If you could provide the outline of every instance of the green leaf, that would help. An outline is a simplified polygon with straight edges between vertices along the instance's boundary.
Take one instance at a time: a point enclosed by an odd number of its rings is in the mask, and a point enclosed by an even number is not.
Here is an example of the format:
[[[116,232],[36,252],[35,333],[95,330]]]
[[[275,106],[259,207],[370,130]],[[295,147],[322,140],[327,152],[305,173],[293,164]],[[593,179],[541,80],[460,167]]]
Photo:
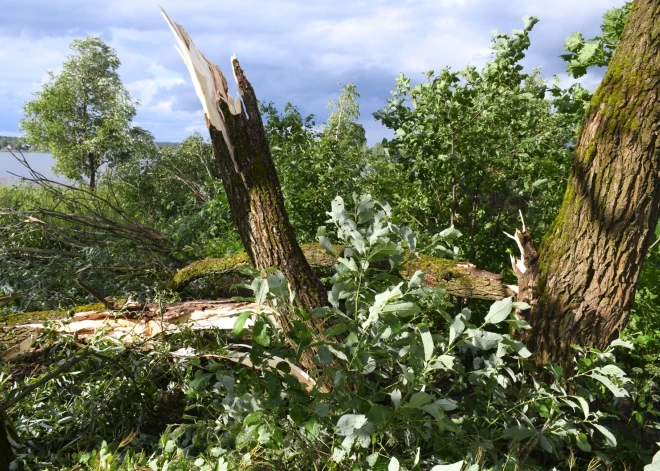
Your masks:
[[[407,317],[421,312],[421,308],[416,304],[412,302],[399,302],[386,305],[382,310],[382,312],[394,313],[402,317]]]
[[[316,440],[319,436],[321,432],[322,428],[321,424],[316,416],[312,416],[305,424],[305,429],[307,432],[307,437],[312,440]]]
[[[413,275],[408,282],[408,288],[410,289],[417,288],[421,286],[425,275],[423,271],[419,270],[417,270]]]
[[[504,322],[510,325],[513,329],[520,330],[526,330],[531,329],[531,325],[526,321],[521,319],[506,319]]]
[[[244,422],[245,425],[253,425],[258,423],[263,415],[263,413],[259,411],[254,411],[256,412],[252,412],[245,417]]]
[[[393,404],[395,408],[395,409],[399,407],[401,402],[402,397],[402,393],[399,389],[395,389],[389,394],[390,396]]]
[[[376,425],[380,425],[388,421],[393,415],[393,410],[386,406],[376,404],[371,407],[367,415],[368,421]]]
[[[459,404],[455,401],[451,399],[440,399],[436,402],[443,411],[452,411],[457,409]]]
[[[402,296],[401,287],[403,283],[399,283],[395,288],[389,288],[384,292],[380,293],[375,296],[374,302],[369,309],[369,317],[362,323],[361,327],[366,330],[378,317],[387,304],[392,300],[400,298]]]
[[[252,332],[253,334],[253,338],[255,342],[262,346],[268,346],[270,343],[270,337],[268,334],[267,324],[265,323],[263,319],[260,319],[255,322]]]
[[[513,308],[521,310],[525,310],[530,309],[531,306],[527,303],[523,302],[513,302],[512,304]]]
[[[599,424],[592,423],[591,425],[602,433],[605,437],[607,446],[612,447],[616,447],[617,445],[617,441],[613,434],[605,427]]]
[[[603,384],[612,392],[615,397],[628,397],[629,393],[624,389],[620,387],[615,385],[610,379],[600,374],[593,372],[591,372],[589,376],[597,380]]]
[[[590,413],[589,404],[586,399],[580,396],[574,396],[578,401],[579,402],[581,407],[584,414],[585,420],[588,420],[589,414]]]
[[[497,324],[507,318],[511,312],[513,307],[512,297],[508,297],[501,300],[497,301],[490,306],[489,314],[485,318],[485,322],[492,324]]]
[[[320,417],[326,417],[329,413],[329,409],[330,411],[329,405],[326,403],[319,403],[314,406],[314,410],[316,414]]]
[[[420,328],[420,333],[423,347],[424,351],[424,356],[426,363],[432,358],[434,350],[434,344],[432,336],[427,327],[425,326]]]
[[[247,320],[254,312],[247,311],[239,314],[234,324],[233,331],[234,336],[239,337],[244,329],[245,324]]]
[[[321,236],[320,238],[319,236],[319,243],[322,248],[331,255],[333,256],[337,256],[337,255],[332,244],[329,239],[325,236]]]
[[[615,339],[615,340],[611,342],[610,346],[613,347],[619,347],[626,348],[632,350],[634,350],[634,346],[632,342],[626,341],[619,339]]]
[[[427,404],[433,400],[432,396],[423,391],[419,391],[411,396],[411,397],[404,407],[413,408],[420,408],[424,405]]]
[[[577,52],[582,46],[584,42],[583,35],[579,32],[575,32],[570,36],[566,38],[564,49],[571,52]]]
[[[459,314],[454,319],[450,326],[449,341],[449,345],[453,344],[453,343],[457,336],[461,335],[465,329],[465,324],[463,320],[463,315]]]
[[[528,358],[532,355],[531,353],[522,342],[516,340],[512,340],[507,338],[503,338],[502,342],[507,345],[522,358]]]
[[[318,307],[314,309],[311,313],[312,317],[322,318],[326,317],[332,313],[332,309],[331,308],[327,306],[322,306],[324,307]]]
[[[429,366],[430,371],[434,369],[451,370],[453,368],[455,357],[450,355],[439,355]]]
[[[587,435],[583,433],[578,433],[575,435],[576,439],[576,443],[577,445],[582,451],[589,452],[592,450],[591,445],[589,444]]]
[[[528,31],[532,30],[533,26],[540,20],[535,16],[525,15],[522,20],[524,25],[524,30]]]
[[[347,436],[353,434],[354,430],[362,428],[367,422],[367,416],[360,414],[343,414],[339,419],[337,423],[336,428],[337,434],[343,436]]]
[[[331,326],[327,329],[324,332],[324,336],[328,339],[334,338],[335,337],[347,331],[348,327],[346,323],[338,323]]]
[[[282,299],[287,299],[289,293],[288,286],[288,282],[282,273],[279,271],[274,274],[272,274],[267,277],[268,287],[271,293],[273,293],[277,298]]]
[[[611,364],[609,364],[600,368],[600,372],[606,375],[610,376],[614,376],[618,378],[622,379],[626,378],[626,373],[620,368],[615,365]]]
[[[332,363],[332,354],[326,345],[321,345],[318,349],[317,353],[314,359],[316,364],[321,366],[326,365]]]
[[[489,350],[497,346],[503,339],[502,335],[491,332],[480,330],[475,330],[470,332],[470,343],[476,347],[484,351]]]
[[[255,298],[255,302],[262,306],[266,299],[269,289],[267,280],[263,278],[255,278],[252,283],[251,286],[254,292]]]
[[[534,429],[521,426],[516,426],[505,429],[502,435],[503,438],[508,438],[512,439],[521,440],[529,438],[536,435],[537,431]]]

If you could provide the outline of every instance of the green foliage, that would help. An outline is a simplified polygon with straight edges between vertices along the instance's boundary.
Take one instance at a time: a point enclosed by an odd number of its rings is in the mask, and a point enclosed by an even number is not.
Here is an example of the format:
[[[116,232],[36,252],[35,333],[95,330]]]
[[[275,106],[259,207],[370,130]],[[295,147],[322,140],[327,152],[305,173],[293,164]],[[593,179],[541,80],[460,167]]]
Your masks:
[[[542,235],[554,217],[561,199],[572,153],[569,145],[574,131],[569,120],[555,110],[553,102],[545,98],[547,88],[537,69],[530,74],[523,73],[520,62],[530,44],[529,33],[537,20],[526,16],[524,30],[514,31],[511,35],[495,34],[493,38],[494,58],[480,72],[470,65],[459,73],[446,68],[436,75],[430,70],[426,75],[428,82],[414,85],[403,74],[398,78],[387,107],[374,115],[397,135],[388,145],[390,152],[404,167],[413,190],[392,199],[399,216],[411,224],[416,221],[432,233],[438,231],[448,221],[469,237],[464,248],[469,260],[486,269],[501,269],[508,259],[506,241],[499,236],[503,231],[516,226],[520,209],[524,214],[526,223],[537,238]]]
[[[211,256],[222,256],[238,251],[241,247],[236,230],[232,221],[228,203],[211,147],[199,134],[194,134],[176,147],[161,147],[142,154],[144,158],[127,160],[105,176],[105,184],[111,186],[126,209],[165,233],[179,256],[188,261]]]
[[[95,338],[89,348],[105,357],[91,355],[72,370],[37,390],[34,401],[22,401],[10,414],[18,434],[17,461],[22,469],[71,468],[77,463],[90,469],[219,469],[437,470],[594,469],[636,469],[651,461],[652,445],[636,444],[626,438],[637,430],[650,431],[653,424],[627,423],[618,417],[629,412],[626,401],[637,393],[637,386],[617,364],[620,353],[633,345],[619,340],[605,351],[576,349],[576,370],[567,372],[551,364],[537,370],[527,359],[531,353],[510,332],[529,327],[515,315],[514,308],[526,309],[509,298],[492,304],[488,313],[453,312],[441,289],[431,290],[421,287],[422,272],[405,284],[395,276],[396,267],[408,257],[415,257],[416,238],[408,229],[392,224],[390,207],[362,196],[349,208],[337,197],[329,214],[334,236],[347,246],[332,278],[332,306],[305,313],[291,306],[292,296],[281,273],[260,274],[250,286],[259,305],[251,327],[246,327],[247,314],[239,316],[234,331],[250,349],[236,345],[222,332],[210,331],[203,335],[187,332],[161,340],[148,355],[110,339]],[[291,365],[308,352],[315,356],[317,386],[308,392],[291,373]],[[66,337],[49,347],[50,370],[77,354]],[[294,329],[287,334],[275,328],[268,316],[279,312],[293,319]],[[240,348],[255,367],[251,368],[226,362],[227,351]],[[16,395],[23,386],[5,379],[1,387],[6,400]],[[323,319],[322,330],[309,330],[304,321],[311,316]],[[327,229],[319,232],[320,244],[331,234]],[[323,381],[332,385],[332,392],[322,388]]]
[[[285,200],[286,210],[301,242],[312,242],[316,230],[325,220],[325,210],[337,194],[350,194],[357,192],[371,191],[374,185],[386,185],[386,175],[380,175],[378,171],[382,157],[373,155],[365,146],[364,128],[355,121],[359,116],[359,107],[356,101],[359,95],[354,85],[350,84],[342,88],[338,101],[330,104],[336,110],[331,113],[325,126],[316,131],[314,116],[303,117],[295,106],[287,104],[283,114],[279,113],[272,104],[262,105],[261,110],[265,120],[265,126]]]
[[[70,179],[81,181],[87,177],[90,187],[95,188],[97,173],[104,164],[113,165],[126,158],[135,144],[146,136],[144,131],[131,129],[130,124],[135,114],[135,108],[117,73],[120,62],[115,52],[98,37],[91,36],[83,40],[74,39],[71,44],[72,54],[64,64],[60,74],[49,72],[50,79],[36,95],[35,99],[25,104],[24,109],[25,116],[20,125],[25,134],[26,141],[51,150],[56,160],[54,171]]]
[[[328,108],[333,109],[322,132],[327,136],[340,143],[342,148],[353,147],[360,148],[367,144],[364,127],[360,125],[356,122],[360,115],[359,108],[357,101],[360,95],[355,84],[350,83],[346,85],[340,85],[340,96],[337,101],[332,101],[328,104]]]
[[[74,283],[77,276],[106,296],[151,299],[156,288],[167,282],[176,269],[204,257],[225,256],[240,251],[241,245],[229,211],[228,204],[209,145],[198,134],[187,139],[178,147],[157,148],[149,139],[132,151],[141,158],[126,160],[104,174],[95,192],[87,192],[84,186],[72,187],[48,184],[22,183],[0,187],[0,259],[4,265],[0,276],[0,287],[6,295],[16,290],[26,293],[20,304],[9,305],[6,310],[37,310],[66,308],[88,302],[89,296]]]
[[[327,283],[331,305],[309,313],[298,310],[281,272],[256,273],[253,282],[240,288],[253,291],[258,312],[239,314],[233,332],[184,332],[131,348],[100,335],[86,346],[94,353],[7,411],[18,434],[12,437],[17,469],[180,470],[276,469],[389,470],[642,469],[656,470],[658,458],[650,465],[659,436],[660,334],[660,249],[650,251],[641,276],[634,312],[621,338],[603,352],[575,347],[575,367],[569,372],[550,364],[536,368],[516,333],[529,327],[514,311],[528,307],[505,298],[486,308],[472,301],[468,310],[454,305],[440,286],[433,290],[421,286],[422,271],[403,283],[396,269],[428,252],[455,259],[465,256],[482,268],[504,271],[511,246],[500,234],[518,225],[518,209],[538,241],[559,207],[576,133],[591,96],[582,86],[547,86],[537,70],[525,74],[521,65],[536,18],[525,17],[523,30],[493,36],[494,58],[482,69],[430,71],[421,85],[401,75],[386,108],[375,114],[397,137],[368,149],[359,117],[358,92],[353,84],[342,86],[325,125],[319,128],[289,103],[281,114],[271,105],[261,106],[288,213],[301,241],[317,240],[330,253],[335,242],[346,247]],[[79,180],[92,177],[104,161],[111,169],[100,178],[95,193],[27,184],[0,187],[0,294],[24,291],[25,297],[5,311],[66,308],[90,298],[72,281],[77,275],[105,294],[166,303],[161,286],[177,268],[199,258],[232,255],[241,248],[210,147],[198,134],[175,146],[157,146],[148,133],[129,126],[135,110],[117,75],[117,55],[96,37],[72,43],[76,53],[27,108],[23,126],[31,142],[54,149],[60,173]],[[46,331],[40,336],[40,357],[0,366],[0,397],[4,401],[81,353],[76,339]],[[569,71],[577,77],[591,66],[606,66],[619,39],[630,4],[605,14],[602,36],[586,41],[577,33],[567,41]],[[305,356],[314,358],[316,387],[308,391],[290,371]],[[271,315],[288,316],[295,328],[285,333],[273,324]],[[228,361],[229,353],[241,352],[254,368]],[[145,230],[165,241],[151,244],[133,234]],[[72,113],[73,105],[90,104],[87,117]],[[64,130],[51,117],[66,116],[74,125]],[[335,195],[370,193],[347,202]],[[64,309],[39,316],[66,318]],[[318,329],[309,329],[311,317],[321,320]],[[61,218],[56,211],[83,219]]]
[[[17,290],[25,294],[16,305],[5,306],[5,310],[31,311],[66,308],[89,302],[88,294],[76,285],[74,279],[80,278],[107,296],[128,296],[139,291],[144,296],[150,296],[142,285],[147,278],[150,286],[163,275],[165,256],[157,251],[159,243],[150,246],[148,239],[140,248],[141,237],[133,238],[130,230],[140,231],[146,229],[129,215],[114,211],[106,201],[113,201],[113,193],[103,186],[92,194],[68,188],[49,188],[27,183],[8,186],[0,186],[0,262],[3,268],[0,274],[0,289],[7,294]],[[130,229],[126,235],[114,230],[119,225]],[[82,218],[70,218],[79,214]],[[107,222],[107,231],[102,224]]]
[[[589,67],[603,67],[608,65],[620,40],[627,17],[632,7],[632,1],[628,1],[623,7],[610,9],[603,15],[603,22],[601,26],[602,36],[597,36],[586,41],[581,32],[576,32],[566,39],[564,48],[568,53],[561,56],[567,63],[567,71],[573,78],[578,78],[586,74]]]

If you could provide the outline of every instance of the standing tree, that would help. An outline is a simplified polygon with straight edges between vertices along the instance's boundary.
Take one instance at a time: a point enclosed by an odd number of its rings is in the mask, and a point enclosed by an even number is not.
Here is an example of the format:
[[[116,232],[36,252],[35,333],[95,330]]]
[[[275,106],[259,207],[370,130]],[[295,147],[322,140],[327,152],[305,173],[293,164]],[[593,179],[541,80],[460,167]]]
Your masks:
[[[104,164],[113,164],[125,157],[133,139],[130,124],[136,112],[135,107],[117,72],[120,62],[115,52],[98,37],[91,36],[83,40],[75,38],[71,44],[72,53],[64,64],[60,75],[49,71],[50,79],[36,95],[35,99],[25,104],[24,109],[25,116],[19,125],[26,135],[26,140],[39,147],[50,148],[56,161],[54,171],[68,178],[79,181],[87,179],[90,189],[94,190],[97,184],[99,171]]]
[[[535,351],[537,363],[552,361],[569,365],[572,344],[605,347],[625,324],[633,304],[636,284],[658,220],[660,205],[660,59],[660,3],[656,0],[635,0],[612,61],[587,110],[563,204],[551,228],[542,241],[538,255],[531,245],[531,235],[526,231],[516,233],[523,252],[523,261],[514,266],[519,278],[519,297],[531,305],[528,319],[533,328],[527,344]]]
[[[510,34],[495,34],[492,41],[493,57],[481,70],[469,65],[460,72],[445,68],[438,73],[426,73],[427,83],[412,84],[410,79],[401,74],[387,106],[373,115],[396,134],[387,147],[411,177],[394,208],[409,222],[422,221],[433,229],[441,230],[449,223],[468,236],[464,243],[468,260],[484,269],[500,269],[507,261],[508,241],[502,237],[502,231],[515,224],[520,209],[527,215],[535,231],[546,231],[556,214],[570,166],[571,148],[566,144],[573,139],[573,130],[546,96],[547,86],[537,68],[530,74],[524,72],[521,63],[530,44],[530,33],[538,20],[532,16],[523,19],[525,27]]]

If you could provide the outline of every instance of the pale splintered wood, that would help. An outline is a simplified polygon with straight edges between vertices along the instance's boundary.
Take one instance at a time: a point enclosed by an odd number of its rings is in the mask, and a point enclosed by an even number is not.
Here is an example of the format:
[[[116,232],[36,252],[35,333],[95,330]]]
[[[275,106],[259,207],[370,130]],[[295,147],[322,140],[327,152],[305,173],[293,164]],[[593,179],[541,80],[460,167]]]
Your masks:
[[[245,329],[253,326],[256,315],[261,307],[254,303],[225,300],[193,301],[173,304],[167,307],[162,315],[157,314],[157,305],[146,306],[144,311],[125,313],[109,311],[92,311],[76,313],[71,319],[49,326],[61,334],[74,334],[79,340],[87,340],[99,334],[127,344],[143,343],[163,333],[168,334],[180,332],[185,329],[200,330],[218,329],[223,330],[232,330],[239,314],[246,312],[255,313],[245,321]],[[279,357],[273,356],[267,360],[270,367],[275,368],[281,361],[289,364],[291,371],[305,386],[309,390],[314,387],[315,382],[304,369]],[[255,365],[249,360],[248,354],[233,348],[250,349],[249,345],[238,344],[230,346],[227,355],[213,355],[254,369]],[[1,359],[8,360],[26,352],[32,347],[35,335],[24,340],[2,353]],[[179,358],[188,358],[198,356],[209,356],[187,349],[179,349],[170,355]],[[32,329],[35,333],[45,328],[44,324],[23,324],[15,327]],[[270,320],[276,328],[281,328],[279,321],[275,315],[268,315]]]

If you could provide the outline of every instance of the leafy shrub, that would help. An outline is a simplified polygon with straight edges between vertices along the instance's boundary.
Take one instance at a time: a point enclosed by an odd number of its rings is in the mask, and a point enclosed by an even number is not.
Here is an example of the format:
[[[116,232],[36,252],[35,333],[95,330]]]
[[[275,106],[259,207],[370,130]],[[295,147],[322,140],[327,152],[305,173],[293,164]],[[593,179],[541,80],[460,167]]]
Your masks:
[[[618,351],[633,348],[630,342],[618,341],[605,351],[576,349],[575,371],[565,371],[552,364],[537,368],[528,359],[530,353],[513,333],[528,326],[514,312],[525,307],[508,298],[494,303],[485,315],[464,309],[455,316],[442,288],[424,288],[420,271],[407,283],[396,277],[396,267],[408,257],[415,257],[416,239],[410,230],[390,223],[390,207],[361,196],[350,213],[341,198],[334,200],[330,218],[336,237],[347,247],[331,279],[331,305],[306,314],[293,307],[285,280],[280,273],[260,274],[250,286],[259,305],[252,329],[243,328],[247,315],[240,315],[233,333],[252,346],[244,351],[255,369],[226,363],[227,350],[240,348],[218,331],[205,334],[185,333],[170,337],[149,355],[99,337],[91,347],[114,359],[104,367],[93,355],[76,369],[36,392],[32,404],[23,403],[11,413],[25,447],[18,449],[21,467],[72,466],[75,461],[100,469],[131,469],[148,464],[153,469],[371,469],[474,470],[625,468],[651,461],[651,449],[622,449],[631,426],[618,418],[638,387],[617,364]],[[316,387],[308,391],[291,372],[291,365],[310,352],[314,354]],[[295,329],[286,333],[276,329],[269,317],[276,312],[291,317]],[[147,425],[163,415],[163,409],[177,411],[163,433]],[[65,339],[51,349],[52,361],[62,362],[72,353]],[[318,232],[321,244],[331,250],[328,229]],[[310,318],[322,319],[322,330],[308,328]],[[12,397],[19,388],[5,381],[6,397]],[[283,359],[273,366],[268,360]]]

